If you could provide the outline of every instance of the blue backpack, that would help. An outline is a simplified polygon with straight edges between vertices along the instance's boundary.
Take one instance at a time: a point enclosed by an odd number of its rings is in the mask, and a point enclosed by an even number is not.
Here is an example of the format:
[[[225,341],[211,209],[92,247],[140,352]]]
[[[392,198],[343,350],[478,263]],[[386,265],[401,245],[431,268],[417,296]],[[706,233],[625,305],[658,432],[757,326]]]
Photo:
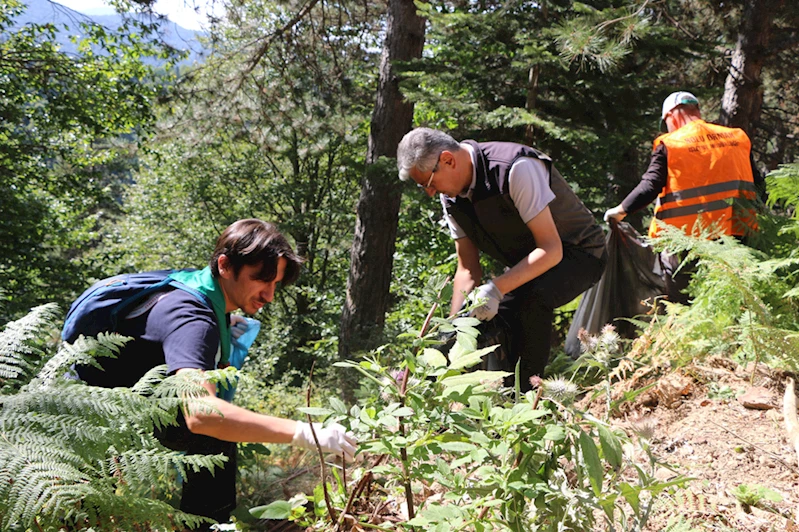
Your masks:
[[[160,270],[147,272],[119,275],[99,281],[86,290],[71,306],[67,314],[61,336],[64,341],[72,343],[81,335],[94,336],[101,332],[111,332],[116,331],[119,320],[123,318],[139,303],[149,296],[169,286],[179,288],[192,294],[210,308],[214,308],[204,294],[169,277],[175,270]]]
[[[71,306],[67,314],[61,336],[64,341],[72,343],[81,335],[92,337],[102,332],[113,332],[117,330],[118,322],[126,316],[151,295],[170,287],[179,288],[193,295],[210,309],[214,308],[209,296],[199,290],[170,277],[175,272],[192,272],[197,270],[187,269],[185,270],[163,270],[119,275],[99,281],[86,290]],[[223,357],[232,365],[238,369],[242,368],[249,348],[254,341],[260,328],[260,322],[247,317],[246,323],[236,327],[244,333],[231,339],[230,343],[221,349]],[[217,394],[227,402],[231,402],[237,386],[233,383],[226,389],[220,389]]]

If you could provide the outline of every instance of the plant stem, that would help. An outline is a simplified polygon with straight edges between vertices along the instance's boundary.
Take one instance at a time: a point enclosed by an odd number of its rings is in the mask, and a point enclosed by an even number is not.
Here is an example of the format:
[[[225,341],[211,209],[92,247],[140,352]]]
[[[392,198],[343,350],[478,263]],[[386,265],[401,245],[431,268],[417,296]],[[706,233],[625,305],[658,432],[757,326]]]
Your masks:
[[[307,419],[314,439],[320,461],[320,469],[321,481],[326,505],[331,519],[331,523],[337,522],[338,517],[332,504],[325,480],[326,476],[326,471],[324,455],[322,450],[316,433],[313,427],[313,423],[310,415],[306,414]],[[310,409],[310,405],[312,378],[315,364],[315,360],[312,364],[309,375],[309,382],[306,394],[306,406]],[[339,528],[337,523],[335,529]],[[342,467],[346,467],[345,463]],[[343,487],[346,491],[346,486]]]
[[[747,309],[747,313],[749,314],[749,325],[750,337],[752,344],[752,348],[755,354],[753,368],[750,377],[750,386],[753,386],[756,372],[759,361],[759,352],[756,345],[756,341],[754,333],[754,329],[752,321],[752,314],[751,309]]]

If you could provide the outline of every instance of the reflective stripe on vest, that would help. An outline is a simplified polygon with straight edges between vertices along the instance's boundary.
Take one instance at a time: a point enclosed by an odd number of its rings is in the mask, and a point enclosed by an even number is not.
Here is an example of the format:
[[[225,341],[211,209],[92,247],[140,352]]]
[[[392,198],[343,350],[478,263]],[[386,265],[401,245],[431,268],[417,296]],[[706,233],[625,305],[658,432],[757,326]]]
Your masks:
[[[756,227],[753,214],[745,205],[745,200],[753,200],[756,196],[750,161],[750,142],[744,131],[706,123],[702,120],[695,120],[673,132],[662,136],[655,140],[654,149],[663,143],[667,151],[668,173],[666,185],[658,198],[654,218],[683,229],[689,235],[713,225],[724,234],[741,235]],[[656,236],[658,229],[654,219],[649,232],[650,236]]]
[[[733,207],[733,200],[717,200],[715,201],[681,207],[677,207],[660,211],[656,216],[657,218],[665,221],[671,218],[697,214],[707,212],[715,211]]]
[[[702,196],[735,190],[754,193],[755,189],[754,184],[746,181],[738,180],[728,181],[669,193],[663,196],[661,203],[663,204],[675,201],[684,200]]]

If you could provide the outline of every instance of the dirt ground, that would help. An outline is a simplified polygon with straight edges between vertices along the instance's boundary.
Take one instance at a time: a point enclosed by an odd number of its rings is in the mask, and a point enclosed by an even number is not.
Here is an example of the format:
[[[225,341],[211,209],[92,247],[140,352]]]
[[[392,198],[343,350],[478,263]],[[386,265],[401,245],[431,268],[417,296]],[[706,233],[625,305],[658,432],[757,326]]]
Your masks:
[[[657,378],[642,379],[640,384],[648,380],[656,385],[632,403],[613,422],[628,432],[644,429],[650,431],[652,447],[658,457],[684,476],[693,478],[686,488],[675,495],[660,496],[646,530],[657,531],[799,531],[795,522],[799,500],[799,468],[796,451],[788,441],[782,412],[785,374],[759,365],[751,385],[752,367],[743,368],[725,360],[717,359],[671,372]],[[769,497],[759,497],[760,501],[755,507],[741,504],[733,493],[743,484],[753,492],[767,487]],[[675,473],[667,468],[660,468],[655,475],[665,480],[675,477]]]

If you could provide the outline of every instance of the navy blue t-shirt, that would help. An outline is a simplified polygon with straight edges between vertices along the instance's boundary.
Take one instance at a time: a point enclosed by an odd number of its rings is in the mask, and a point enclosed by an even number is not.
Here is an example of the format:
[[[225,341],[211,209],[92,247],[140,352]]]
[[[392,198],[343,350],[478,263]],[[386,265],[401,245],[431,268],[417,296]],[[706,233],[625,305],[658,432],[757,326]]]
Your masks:
[[[84,366],[78,368],[79,377],[89,384],[104,387],[132,387],[147,371],[166,362],[170,374],[184,368],[208,370],[215,369],[218,361],[220,336],[213,310],[193,295],[181,289],[173,289],[168,292],[157,294],[129,313],[127,318],[120,320],[117,333],[134,338],[123,347],[116,359],[103,357],[96,359],[105,370]]]

